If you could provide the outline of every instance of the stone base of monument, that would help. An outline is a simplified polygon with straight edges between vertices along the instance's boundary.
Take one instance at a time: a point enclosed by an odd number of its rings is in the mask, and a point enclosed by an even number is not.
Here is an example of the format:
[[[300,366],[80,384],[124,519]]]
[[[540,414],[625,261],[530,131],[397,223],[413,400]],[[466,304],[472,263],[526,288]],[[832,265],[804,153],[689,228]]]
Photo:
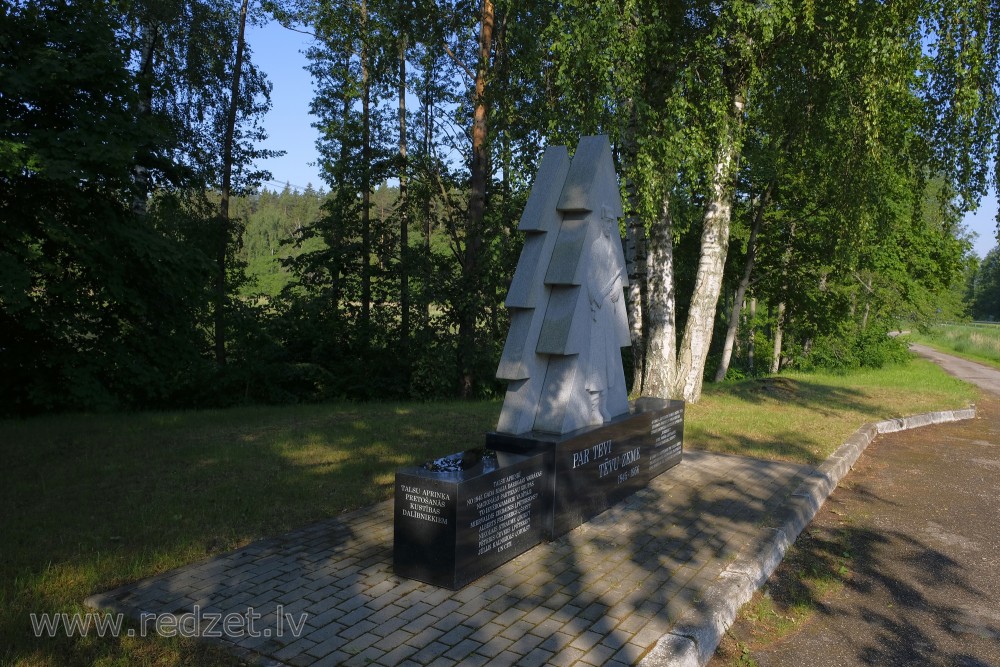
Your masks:
[[[419,467],[400,469],[396,475],[394,530],[394,567],[397,575],[457,590],[542,541],[557,538],[646,486],[654,477],[680,463],[682,456],[684,402],[643,398],[634,403],[631,412],[600,426],[589,427],[561,436],[533,432],[519,435],[487,434],[485,454],[456,454]],[[469,460],[481,456],[473,465]]]
[[[561,436],[533,433],[515,436],[493,433],[487,435],[487,447],[494,450],[529,455],[543,454],[553,490],[552,514],[545,519],[544,537],[550,540],[568,532],[648,485],[651,479],[678,464],[682,457],[684,402],[653,399],[640,399],[629,413],[600,426],[589,427]]]
[[[551,489],[543,454],[492,453],[479,450],[477,463],[464,469],[463,454],[446,457],[421,467],[404,468],[396,472],[394,514],[394,568],[397,575],[452,589],[460,588],[534,546],[542,540],[545,528],[540,519],[551,514]]]

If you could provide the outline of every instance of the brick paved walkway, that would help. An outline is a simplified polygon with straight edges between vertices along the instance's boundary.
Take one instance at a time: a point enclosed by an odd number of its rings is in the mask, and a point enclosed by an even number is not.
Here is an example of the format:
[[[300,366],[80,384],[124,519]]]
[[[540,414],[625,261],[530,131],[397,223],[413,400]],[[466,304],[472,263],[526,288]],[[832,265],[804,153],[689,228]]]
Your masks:
[[[207,633],[205,624],[214,615],[245,614],[249,607],[262,616],[254,621],[255,637],[230,635],[224,642],[257,663],[297,665],[544,665],[633,665],[654,646],[681,614],[697,601],[739,553],[754,543],[795,488],[813,469],[805,466],[689,451],[680,465],[656,478],[648,488],[554,542],[538,546],[458,592],[396,577],[392,571],[392,501],[249,545],[244,549],[89,598],[89,606],[120,611],[141,620],[143,614],[174,614],[183,628],[193,625],[195,606],[204,619],[200,626],[204,635],[220,632],[225,620]]]

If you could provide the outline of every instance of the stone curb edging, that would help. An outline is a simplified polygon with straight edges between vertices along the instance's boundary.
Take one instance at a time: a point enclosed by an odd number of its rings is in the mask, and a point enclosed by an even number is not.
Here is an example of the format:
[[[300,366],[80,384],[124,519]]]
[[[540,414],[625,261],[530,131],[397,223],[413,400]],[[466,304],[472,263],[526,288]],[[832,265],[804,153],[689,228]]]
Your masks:
[[[827,498],[878,434],[897,432],[935,424],[976,418],[976,409],[973,405],[966,409],[935,412],[864,424],[808,476],[791,495],[790,500],[778,515],[778,528],[765,528],[763,537],[746,546],[696,605],[683,614],[673,627],[638,664],[642,667],[702,667],[711,659],[723,635],[734,622],[739,610],[767,580],[781,562],[788,548],[811,521]]]

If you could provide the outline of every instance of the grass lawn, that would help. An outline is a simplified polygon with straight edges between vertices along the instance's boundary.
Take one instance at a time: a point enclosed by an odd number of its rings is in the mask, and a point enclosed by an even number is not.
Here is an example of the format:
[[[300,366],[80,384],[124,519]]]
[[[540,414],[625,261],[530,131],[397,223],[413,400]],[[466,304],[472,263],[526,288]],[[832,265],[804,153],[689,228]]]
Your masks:
[[[952,354],[995,367],[1000,368],[1000,324],[968,323],[966,324],[945,324],[933,326],[927,333],[912,332],[907,336],[910,340],[933,347],[943,352]]]
[[[29,614],[85,612],[81,601],[88,595],[189,563],[304,524],[391,497],[395,469],[482,443],[482,434],[495,426],[500,402],[418,404],[343,404],[121,415],[70,415],[0,422],[0,454],[7,463],[0,491],[0,545],[0,665],[239,664],[220,650],[191,640],[148,638],[34,638]],[[820,461],[864,421],[965,406],[977,396],[976,390],[948,377],[928,362],[915,361],[905,367],[840,376],[787,374],[777,378],[706,387],[702,402],[688,407],[685,439],[688,447],[807,462]]]
[[[847,374],[822,374],[786,372],[779,376],[728,384],[706,384],[702,401],[686,408],[685,445],[693,448],[806,463],[816,463],[825,459],[863,423],[945,409],[964,407],[976,400],[979,392],[972,386],[948,376],[931,362],[916,359],[905,365],[876,370],[862,370]]]

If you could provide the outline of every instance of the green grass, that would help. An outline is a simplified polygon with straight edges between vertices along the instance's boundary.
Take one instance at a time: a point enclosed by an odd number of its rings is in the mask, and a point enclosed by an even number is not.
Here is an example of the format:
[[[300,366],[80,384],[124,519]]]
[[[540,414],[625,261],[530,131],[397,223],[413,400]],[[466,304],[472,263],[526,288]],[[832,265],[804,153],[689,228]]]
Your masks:
[[[876,370],[862,370],[847,374],[811,374],[787,372],[778,377],[723,384],[706,384],[702,401],[686,408],[685,440],[689,446],[721,452],[814,464],[826,458],[863,423],[938,410],[965,407],[979,395],[974,388],[947,375],[932,363],[916,359],[909,364]]]
[[[254,540],[391,497],[395,469],[483,443],[483,433],[496,426],[500,402],[417,404],[350,404],[89,416],[71,415],[0,422],[0,453],[5,463],[0,492],[0,665],[237,664],[219,650],[186,639],[33,638],[29,613],[82,611],[85,596],[242,546]],[[977,393],[923,361],[902,368],[838,376],[792,374],[771,380],[707,386],[702,402],[688,407],[685,439],[688,447],[807,462],[820,460],[864,421],[940,409],[964,407]]]
[[[189,641],[33,639],[30,632],[29,613],[84,611],[80,603],[88,595],[244,545],[250,541],[391,497],[395,469],[482,443],[482,434],[496,424],[500,403],[451,403],[421,404],[350,404],[95,416],[62,416],[0,423],[0,451],[6,463],[1,491],[3,551],[0,572],[0,664],[105,664],[214,662],[227,660]]]
[[[927,333],[914,332],[908,335],[910,340],[930,346],[942,351],[1000,368],[1000,324],[945,324],[933,326]]]

